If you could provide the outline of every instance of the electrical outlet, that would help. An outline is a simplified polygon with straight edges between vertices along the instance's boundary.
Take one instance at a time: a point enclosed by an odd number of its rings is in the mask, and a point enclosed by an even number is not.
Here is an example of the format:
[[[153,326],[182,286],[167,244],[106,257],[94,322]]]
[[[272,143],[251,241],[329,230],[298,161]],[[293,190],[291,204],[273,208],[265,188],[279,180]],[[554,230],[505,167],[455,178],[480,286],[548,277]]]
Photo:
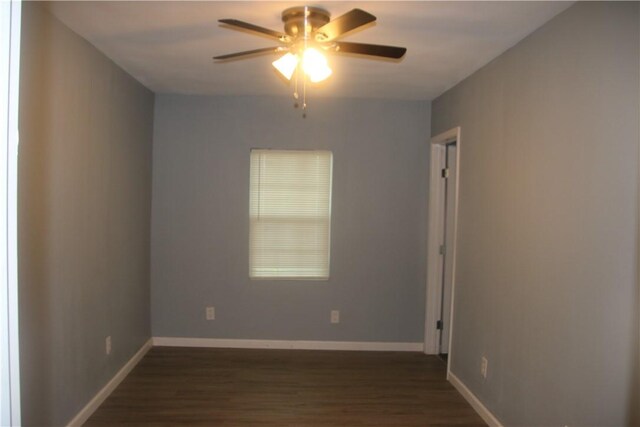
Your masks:
[[[111,336],[107,336],[105,340],[105,352],[108,356],[111,352],[112,348],[112,343]]]
[[[334,324],[336,324],[340,322],[340,312],[337,310],[332,310],[331,313],[330,318],[330,322]]]
[[[206,320],[215,320],[215,307],[206,307]]]
[[[480,372],[482,377],[486,379],[487,378],[488,362],[487,358],[486,357],[482,357],[481,362]]]

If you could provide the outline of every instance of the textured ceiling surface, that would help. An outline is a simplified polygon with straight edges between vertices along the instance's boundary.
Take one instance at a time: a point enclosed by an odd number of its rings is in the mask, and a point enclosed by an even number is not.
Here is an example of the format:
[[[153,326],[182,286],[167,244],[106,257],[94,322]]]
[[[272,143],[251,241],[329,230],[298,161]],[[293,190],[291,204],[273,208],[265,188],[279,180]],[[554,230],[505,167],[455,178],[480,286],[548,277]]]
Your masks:
[[[292,91],[270,64],[278,55],[268,55],[224,63],[213,63],[212,56],[234,52],[278,45],[268,38],[221,27],[217,19],[233,18],[282,31],[281,12],[287,7],[305,5],[321,7],[328,10],[334,18],[356,7],[377,15],[377,22],[342,38],[346,41],[403,46],[409,49],[402,61],[371,60],[343,54],[329,56],[329,62],[335,73],[326,81],[308,88],[315,96],[431,100],[493,59],[569,6],[571,2],[405,2],[401,1],[325,2],[309,3],[260,1],[208,2],[169,1],[104,2],[52,2],[47,5],[52,13],[74,31],[86,39],[147,87],[157,93],[207,94],[224,95],[289,95]]]

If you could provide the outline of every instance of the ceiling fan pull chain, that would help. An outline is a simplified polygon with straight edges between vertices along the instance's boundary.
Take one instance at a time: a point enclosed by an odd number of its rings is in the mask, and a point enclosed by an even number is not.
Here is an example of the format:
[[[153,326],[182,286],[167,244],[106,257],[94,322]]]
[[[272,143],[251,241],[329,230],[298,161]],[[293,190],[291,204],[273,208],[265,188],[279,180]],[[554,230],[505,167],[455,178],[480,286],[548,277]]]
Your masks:
[[[299,107],[298,98],[299,100],[298,87],[298,76],[299,72],[297,67],[294,73],[294,91],[293,96],[295,100],[294,104],[294,108],[298,108]]]
[[[302,107],[303,113],[302,117],[305,118],[307,117],[306,111],[307,107],[306,100],[306,76],[303,76],[303,105]]]
[[[308,33],[308,22],[309,10],[306,5],[304,8],[304,47],[303,56],[305,52],[306,53],[309,34]],[[307,117],[306,110],[307,106],[306,101],[306,86],[307,78],[306,74],[303,74],[303,101],[302,110],[303,112],[302,117],[305,118]]]

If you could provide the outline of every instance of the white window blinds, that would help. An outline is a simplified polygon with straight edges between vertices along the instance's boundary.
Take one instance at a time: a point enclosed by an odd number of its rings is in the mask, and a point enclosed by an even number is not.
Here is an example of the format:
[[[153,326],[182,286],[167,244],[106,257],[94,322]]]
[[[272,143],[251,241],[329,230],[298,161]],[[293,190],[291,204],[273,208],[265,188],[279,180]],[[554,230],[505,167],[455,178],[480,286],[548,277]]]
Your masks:
[[[307,151],[251,149],[250,183],[250,278],[310,279],[327,279],[329,274],[331,206],[332,168],[332,153],[328,151]]]

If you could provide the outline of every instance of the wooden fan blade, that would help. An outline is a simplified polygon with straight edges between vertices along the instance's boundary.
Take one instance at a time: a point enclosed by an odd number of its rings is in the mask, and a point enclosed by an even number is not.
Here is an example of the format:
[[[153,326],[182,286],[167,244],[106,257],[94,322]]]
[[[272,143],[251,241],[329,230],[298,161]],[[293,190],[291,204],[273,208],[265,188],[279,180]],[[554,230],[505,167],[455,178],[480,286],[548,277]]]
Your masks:
[[[335,39],[343,34],[362,26],[375,21],[376,17],[360,9],[354,9],[346,13],[324,25],[315,31],[319,41],[329,41]]]
[[[281,41],[289,40],[286,34],[273,30],[269,29],[245,22],[234,19],[220,19],[219,22],[233,27],[237,27],[243,29],[255,32],[275,38]]]
[[[397,59],[403,57],[407,50],[406,48],[402,47],[368,44],[345,42],[335,42],[337,52],[358,54]]]
[[[233,53],[219,56],[213,57],[214,60],[223,60],[242,57],[245,56],[249,56],[258,54],[271,53],[279,53],[285,50],[281,47],[271,47],[267,48],[264,48],[252,50]]]

